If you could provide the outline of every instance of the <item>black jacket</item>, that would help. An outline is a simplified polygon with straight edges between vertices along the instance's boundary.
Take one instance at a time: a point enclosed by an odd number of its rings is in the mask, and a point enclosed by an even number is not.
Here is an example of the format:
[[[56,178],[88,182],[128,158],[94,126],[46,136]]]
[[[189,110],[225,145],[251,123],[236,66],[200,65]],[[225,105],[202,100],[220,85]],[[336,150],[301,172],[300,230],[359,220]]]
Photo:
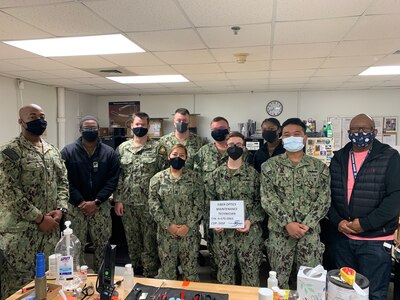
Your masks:
[[[70,203],[77,206],[83,201],[91,201],[98,199],[102,202],[106,201],[116,189],[120,173],[118,157],[113,148],[103,143],[99,140],[98,144],[92,156],[90,158],[82,143],[82,138],[79,138],[76,142],[68,145],[61,151],[62,156],[65,161],[68,172],[68,178],[70,186]]]
[[[283,146],[281,139],[278,145],[274,150],[272,156],[269,155],[268,146],[267,142],[264,143],[260,148],[260,149],[255,152],[253,161],[253,165],[256,170],[260,173],[261,171],[261,165],[271,157],[281,154],[285,153],[285,148],[284,150]]]
[[[350,221],[358,217],[364,232],[357,235],[364,237],[376,237],[385,236],[393,233],[397,227],[398,217],[400,210],[400,158],[399,153],[388,145],[382,143],[375,139],[371,151],[360,168],[355,181],[349,205],[347,192],[348,170],[349,153],[352,148],[352,144],[348,143],[345,147],[335,153],[330,165],[331,179],[331,193],[332,197],[331,206],[328,217],[336,229],[340,221],[344,219]]]

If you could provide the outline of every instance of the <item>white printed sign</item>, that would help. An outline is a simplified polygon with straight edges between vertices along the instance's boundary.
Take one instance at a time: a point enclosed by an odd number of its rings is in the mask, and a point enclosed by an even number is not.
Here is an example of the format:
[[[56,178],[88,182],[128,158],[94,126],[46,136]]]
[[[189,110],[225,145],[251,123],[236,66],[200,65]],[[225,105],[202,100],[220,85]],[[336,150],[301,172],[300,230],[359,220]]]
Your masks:
[[[230,200],[228,201],[210,201],[210,228],[244,228],[244,200]]]

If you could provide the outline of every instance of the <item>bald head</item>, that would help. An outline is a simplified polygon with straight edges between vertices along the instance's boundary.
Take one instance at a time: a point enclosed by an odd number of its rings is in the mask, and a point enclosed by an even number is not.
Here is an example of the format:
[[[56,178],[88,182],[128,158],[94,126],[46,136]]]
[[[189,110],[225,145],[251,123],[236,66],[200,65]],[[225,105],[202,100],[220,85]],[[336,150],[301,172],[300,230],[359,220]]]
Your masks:
[[[375,129],[375,123],[373,119],[368,115],[364,114],[361,114],[354,116],[350,123],[350,128],[348,128],[352,131],[355,131],[355,129],[363,128],[366,129],[368,128],[371,132],[372,131]]]
[[[43,109],[38,105],[34,104],[28,104],[30,105],[23,106],[19,111],[19,119],[26,123],[40,118],[44,118],[45,116]]]

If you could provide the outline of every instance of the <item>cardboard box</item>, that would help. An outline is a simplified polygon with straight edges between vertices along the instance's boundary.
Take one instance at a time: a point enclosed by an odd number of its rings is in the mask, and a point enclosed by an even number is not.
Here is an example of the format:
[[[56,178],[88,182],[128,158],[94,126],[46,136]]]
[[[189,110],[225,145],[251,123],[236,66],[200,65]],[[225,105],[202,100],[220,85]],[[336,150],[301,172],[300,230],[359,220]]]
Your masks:
[[[304,266],[301,266],[298,272],[297,279],[297,291],[299,295],[299,299],[306,299],[325,300],[326,284],[326,280],[327,272],[320,265],[318,271],[313,274],[312,273],[313,268],[308,267]]]
[[[52,300],[59,299],[60,297],[59,293],[58,293],[61,288],[61,285],[50,283],[47,282],[48,291],[47,294],[46,299],[48,300]],[[23,294],[21,292],[21,296],[18,297],[17,300],[21,300],[25,298],[31,294],[36,290],[33,289]],[[30,283],[29,285],[31,285]]]

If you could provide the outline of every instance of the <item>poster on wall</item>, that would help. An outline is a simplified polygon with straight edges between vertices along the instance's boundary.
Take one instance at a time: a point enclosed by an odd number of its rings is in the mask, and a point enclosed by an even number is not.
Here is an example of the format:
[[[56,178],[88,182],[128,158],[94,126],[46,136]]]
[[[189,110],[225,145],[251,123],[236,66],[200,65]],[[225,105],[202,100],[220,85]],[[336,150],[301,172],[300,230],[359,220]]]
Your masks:
[[[326,164],[329,165],[331,160],[333,156],[334,146],[334,138],[318,137],[316,138],[307,138],[306,153],[308,155],[314,157],[321,160],[322,161]]]
[[[125,101],[123,102],[109,102],[109,123],[110,127],[118,128],[130,128],[132,114],[140,111],[140,101]]]
[[[397,131],[397,127],[398,119],[397,117],[393,117],[389,116],[384,118],[384,125],[383,132],[386,133],[396,133]]]

